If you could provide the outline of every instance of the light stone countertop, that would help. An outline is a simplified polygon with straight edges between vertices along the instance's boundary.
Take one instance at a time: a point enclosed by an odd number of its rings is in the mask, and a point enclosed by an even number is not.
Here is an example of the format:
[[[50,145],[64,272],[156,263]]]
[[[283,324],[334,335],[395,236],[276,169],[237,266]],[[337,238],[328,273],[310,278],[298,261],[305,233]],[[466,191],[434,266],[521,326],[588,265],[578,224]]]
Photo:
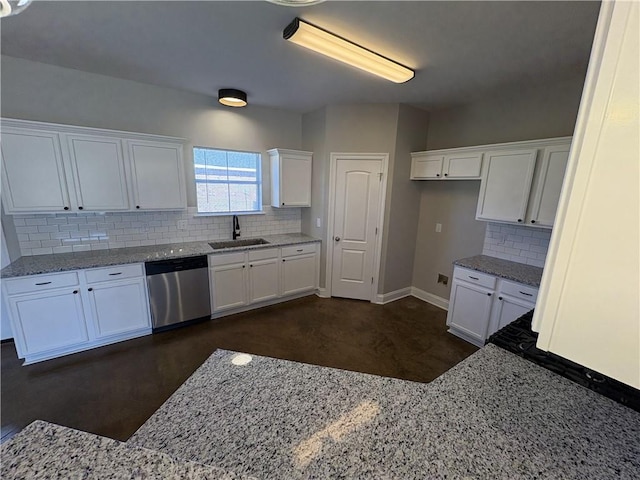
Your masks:
[[[445,479],[575,479],[640,479],[640,414],[496,346],[489,344],[429,384],[425,384],[257,356],[248,365],[236,366],[230,362],[238,353],[217,350],[128,441],[129,445],[159,450],[176,459],[189,460],[264,479]]]
[[[239,476],[216,467],[201,465],[193,462],[177,461],[164,454],[141,448],[131,448],[115,440],[41,421],[35,421],[1,446],[2,466],[2,478],[7,479],[150,479],[231,480],[249,480],[250,477]]]
[[[242,246],[214,250],[206,241],[113,249],[82,252],[21,257],[0,271],[0,278],[18,277],[67,271],[151,261],[239,251],[278,247],[296,244],[320,242],[320,240],[300,233],[268,235],[261,237],[270,243],[264,245]],[[248,240],[243,237],[239,240]],[[215,242],[222,240],[211,240]]]
[[[527,285],[539,288],[543,270],[542,268],[502,259],[485,255],[477,255],[475,256],[461,259],[454,261],[454,265],[474,270],[493,275]]]

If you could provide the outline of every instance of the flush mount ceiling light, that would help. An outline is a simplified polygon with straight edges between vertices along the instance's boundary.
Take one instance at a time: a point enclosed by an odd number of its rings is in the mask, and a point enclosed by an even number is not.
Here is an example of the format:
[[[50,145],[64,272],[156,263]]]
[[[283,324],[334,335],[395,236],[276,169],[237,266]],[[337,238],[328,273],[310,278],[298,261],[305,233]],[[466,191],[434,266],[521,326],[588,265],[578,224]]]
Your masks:
[[[241,90],[233,89],[220,89],[218,93],[218,101],[223,105],[231,107],[243,107],[247,105],[247,94]]]
[[[326,0],[267,0],[268,2],[284,6],[291,6],[296,7],[313,5],[322,3]]]
[[[371,51],[333,34],[303,21],[296,17],[283,31],[283,37],[297,44],[350,65],[379,76],[396,83],[403,83],[413,78],[415,74],[412,70]]]
[[[32,0],[0,0],[0,18],[18,14],[27,8],[32,2]]]

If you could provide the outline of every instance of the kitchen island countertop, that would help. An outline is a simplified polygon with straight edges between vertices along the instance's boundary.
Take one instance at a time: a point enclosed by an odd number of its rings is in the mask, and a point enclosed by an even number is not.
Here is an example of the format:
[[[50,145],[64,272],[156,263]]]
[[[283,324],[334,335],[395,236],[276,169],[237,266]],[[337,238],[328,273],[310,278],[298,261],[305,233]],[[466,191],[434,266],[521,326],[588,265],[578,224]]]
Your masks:
[[[256,249],[279,247],[296,244],[320,242],[320,240],[301,233],[289,233],[291,234],[268,235],[260,237],[269,242],[268,244],[232,247],[214,250],[207,241],[166,244],[149,246],[122,248],[70,253],[29,256],[21,257],[0,271],[0,278],[18,277],[67,271],[151,261],[169,259]],[[212,239],[211,242],[220,241],[220,239]]]
[[[493,275],[527,285],[539,288],[542,275],[543,269],[538,267],[502,259],[485,255],[477,255],[453,261],[454,265]]]

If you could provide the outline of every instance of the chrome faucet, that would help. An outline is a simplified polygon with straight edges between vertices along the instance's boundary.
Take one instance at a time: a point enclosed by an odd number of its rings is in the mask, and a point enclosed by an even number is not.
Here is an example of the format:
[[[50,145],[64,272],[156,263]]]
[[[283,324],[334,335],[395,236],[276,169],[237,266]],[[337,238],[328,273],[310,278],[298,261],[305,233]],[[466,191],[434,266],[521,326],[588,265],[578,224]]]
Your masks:
[[[232,220],[233,224],[233,235],[232,233],[233,240],[235,240],[239,237],[240,237],[241,232],[239,222],[237,215],[234,215]]]

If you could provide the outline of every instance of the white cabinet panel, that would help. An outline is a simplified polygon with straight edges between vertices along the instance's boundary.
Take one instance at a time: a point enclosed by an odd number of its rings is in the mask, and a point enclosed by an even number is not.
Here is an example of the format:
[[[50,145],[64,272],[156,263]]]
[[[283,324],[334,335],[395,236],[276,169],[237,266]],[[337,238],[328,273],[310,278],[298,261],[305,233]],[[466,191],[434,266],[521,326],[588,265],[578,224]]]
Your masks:
[[[147,142],[129,141],[128,143],[135,209],[146,210],[174,210],[186,208],[186,200],[182,153],[182,145],[158,142]]]
[[[214,266],[209,268],[211,296],[212,312],[215,313],[243,306],[247,303],[246,286],[246,263],[240,263]]]
[[[78,210],[93,210],[104,211],[129,209],[129,203],[122,143],[120,139],[107,137],[67,135],[70,160],[76,189],[77,205]]]
[[[483,152],[468,152],[464,153],[448,154],[444,156],[443,176],[448,179],[481,179],[481,173]]]
[[[541,164],[534,183],[532,198],[530,202],[530,211],[527,217],[527,223],[545,227],[552,227],[554,222],[564,178],[570,149],[570,144],[548,147],[544,149],[542,156]]]
[[[491,220],[508,222],[524,223],[525,216],[537,155],[537,149],[524,149],[518,150],[487,152],[485,156],[485,172],[482,179],[477,210],[476,218],[480,220]]]
[[[254,261],[250,261],[249,266],[249,303],[254,303],[274,299],[278,297],[280,293],[279,280],[279,259],[277,255],[275,258]]]
[[[490,318],[493,292],[483,287],[455,280],[453,283],[449,310],[447,318],[447,324],[452,332],[478,346],[483,346],[485,341]]]
[[[308,254],[292,257],[282,258],[282,294],[287,295],[317,289],[317,254]]]
[[[487,333],[487,337],[520,317],[531,310],[535,307],[535,303],[531,303],[500,293],[499,292],[496,297],[493,308],[489,331]]]
[[[63,212],[70,210],[70,202],[64,168],[59,135],[52,132],[32,131],[8,128],[4,128],[2,135],[2,181],[4,206],[6,213],[35,212]]]
[[[438,155],[423,154],[417,153],[412,155],[412,159],[410,179],[433,179],[441,177],[444,159],[444,155],[436,154]]]
[[[268,151],[270,156],[271,168],[271,205],[274,207],[311,207],[311,201],[312,152],[308,152],[278,149],[272,149]]]
[[[145,278],[138,278],[133,280],[113,281],[100,283],[88,288],[89,300],[92,311],[96,334],[96,338],[112,336],[151,327]]]
[[[18,353],[22,357],[87,342],[88,338],[82,302],[78,287],[55,290],[50,290],[45,292],[9,297],[9,302],[12,319],[12,329],[16,338],[19,349]]]

